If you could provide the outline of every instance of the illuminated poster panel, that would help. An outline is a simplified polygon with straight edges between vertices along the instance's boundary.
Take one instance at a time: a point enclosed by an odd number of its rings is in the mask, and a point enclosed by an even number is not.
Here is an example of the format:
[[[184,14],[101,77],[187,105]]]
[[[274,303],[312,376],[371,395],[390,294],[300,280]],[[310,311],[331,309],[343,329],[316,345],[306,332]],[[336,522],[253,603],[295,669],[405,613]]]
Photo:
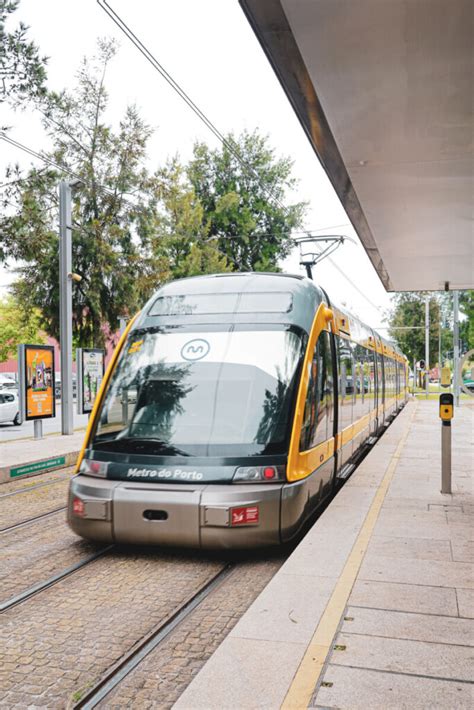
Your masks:
[[[96,398],[100,388],[104,374],[105,358],[105,351],[98,349],[77,348],[76,355],[78,386],[78,413],[83,414],[91,413]]]
[[[20,397],[22,419],[27,421],[38,419],[53,418],[55,414],[55,398],[54,394],[55,382],[54,359],[54,347],[45,345],[34,345],[27,344],[19,346]]]

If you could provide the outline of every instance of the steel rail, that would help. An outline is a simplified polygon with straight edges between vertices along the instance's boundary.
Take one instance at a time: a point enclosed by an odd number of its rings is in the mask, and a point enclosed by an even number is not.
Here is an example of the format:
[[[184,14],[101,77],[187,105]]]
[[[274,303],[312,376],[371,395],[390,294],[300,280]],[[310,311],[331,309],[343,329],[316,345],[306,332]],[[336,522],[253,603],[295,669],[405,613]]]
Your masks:
[[[166,620],[158,624],[152,631],[147,634],[127,653],[103,675],[93,687],[87,690],[80,700],[73,705],[74,710],[92,710],[148,655],[183,621],[217,587],[226,579],[235,567],[235,563],[228,563],[186,602]]]
[[[4,528],[0,528],[0,534],[8,533],[13,530],[26,526],[35,522],[39,520],[47,518],[59,512],[66,510],[67,506],[63,506],[50,511],[26,520]]]
[[[4,498],[20,494],[26,493],[33,490],[50,485],[53,485],[62,481],[69,480],[67,474],[66,476],[50,481],[41,482],[28,487],[24,487],[20,489],[11,492],[0,494],[0,501]]]
[[[114,545],[110,545],[90,555],[82,560],[54,575],[46,580],[38,583],[0,604],[0,614],[6,611],[46,589],[61,581],[75,572],[99,558],[115,547]]]

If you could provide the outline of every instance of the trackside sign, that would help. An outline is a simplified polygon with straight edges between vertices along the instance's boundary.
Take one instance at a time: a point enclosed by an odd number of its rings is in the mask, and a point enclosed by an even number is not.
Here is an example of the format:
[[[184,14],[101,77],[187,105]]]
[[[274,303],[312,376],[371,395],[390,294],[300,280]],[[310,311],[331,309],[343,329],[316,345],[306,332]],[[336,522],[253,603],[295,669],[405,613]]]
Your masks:
[[[66,461],[65,456],[53,458],[18,467],[10,468],[10,478],[13,478],[28,474],[63,465],[65,465]]]

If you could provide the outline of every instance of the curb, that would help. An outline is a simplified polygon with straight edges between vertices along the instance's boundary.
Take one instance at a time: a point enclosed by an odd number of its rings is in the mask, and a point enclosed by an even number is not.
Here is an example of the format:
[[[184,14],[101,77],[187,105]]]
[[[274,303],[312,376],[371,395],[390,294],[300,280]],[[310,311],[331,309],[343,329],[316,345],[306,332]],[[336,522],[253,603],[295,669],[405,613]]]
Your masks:
[[[0,467],[0,484],[13,481],[18,478],[27,478],[61,468],[67,467],[75,464],[80,451],[80,449],[57,456],[39,459],[18,465],[12,466],[6,466]]]

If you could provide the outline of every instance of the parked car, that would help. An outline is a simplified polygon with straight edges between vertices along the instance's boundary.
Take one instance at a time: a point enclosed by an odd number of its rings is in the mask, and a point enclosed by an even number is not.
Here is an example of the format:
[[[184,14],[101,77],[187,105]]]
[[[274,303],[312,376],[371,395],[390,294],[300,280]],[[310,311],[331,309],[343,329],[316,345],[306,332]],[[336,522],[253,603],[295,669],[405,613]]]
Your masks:
[[[0,374],[0,391],[7,390],[13,390],[18,391],[18,385],[13,376],[6,374]]]
[[[0,393],[0,423],[13,422],[16,426],[21,424],[19,409],[19,399],[16,391],[4,389]]]

